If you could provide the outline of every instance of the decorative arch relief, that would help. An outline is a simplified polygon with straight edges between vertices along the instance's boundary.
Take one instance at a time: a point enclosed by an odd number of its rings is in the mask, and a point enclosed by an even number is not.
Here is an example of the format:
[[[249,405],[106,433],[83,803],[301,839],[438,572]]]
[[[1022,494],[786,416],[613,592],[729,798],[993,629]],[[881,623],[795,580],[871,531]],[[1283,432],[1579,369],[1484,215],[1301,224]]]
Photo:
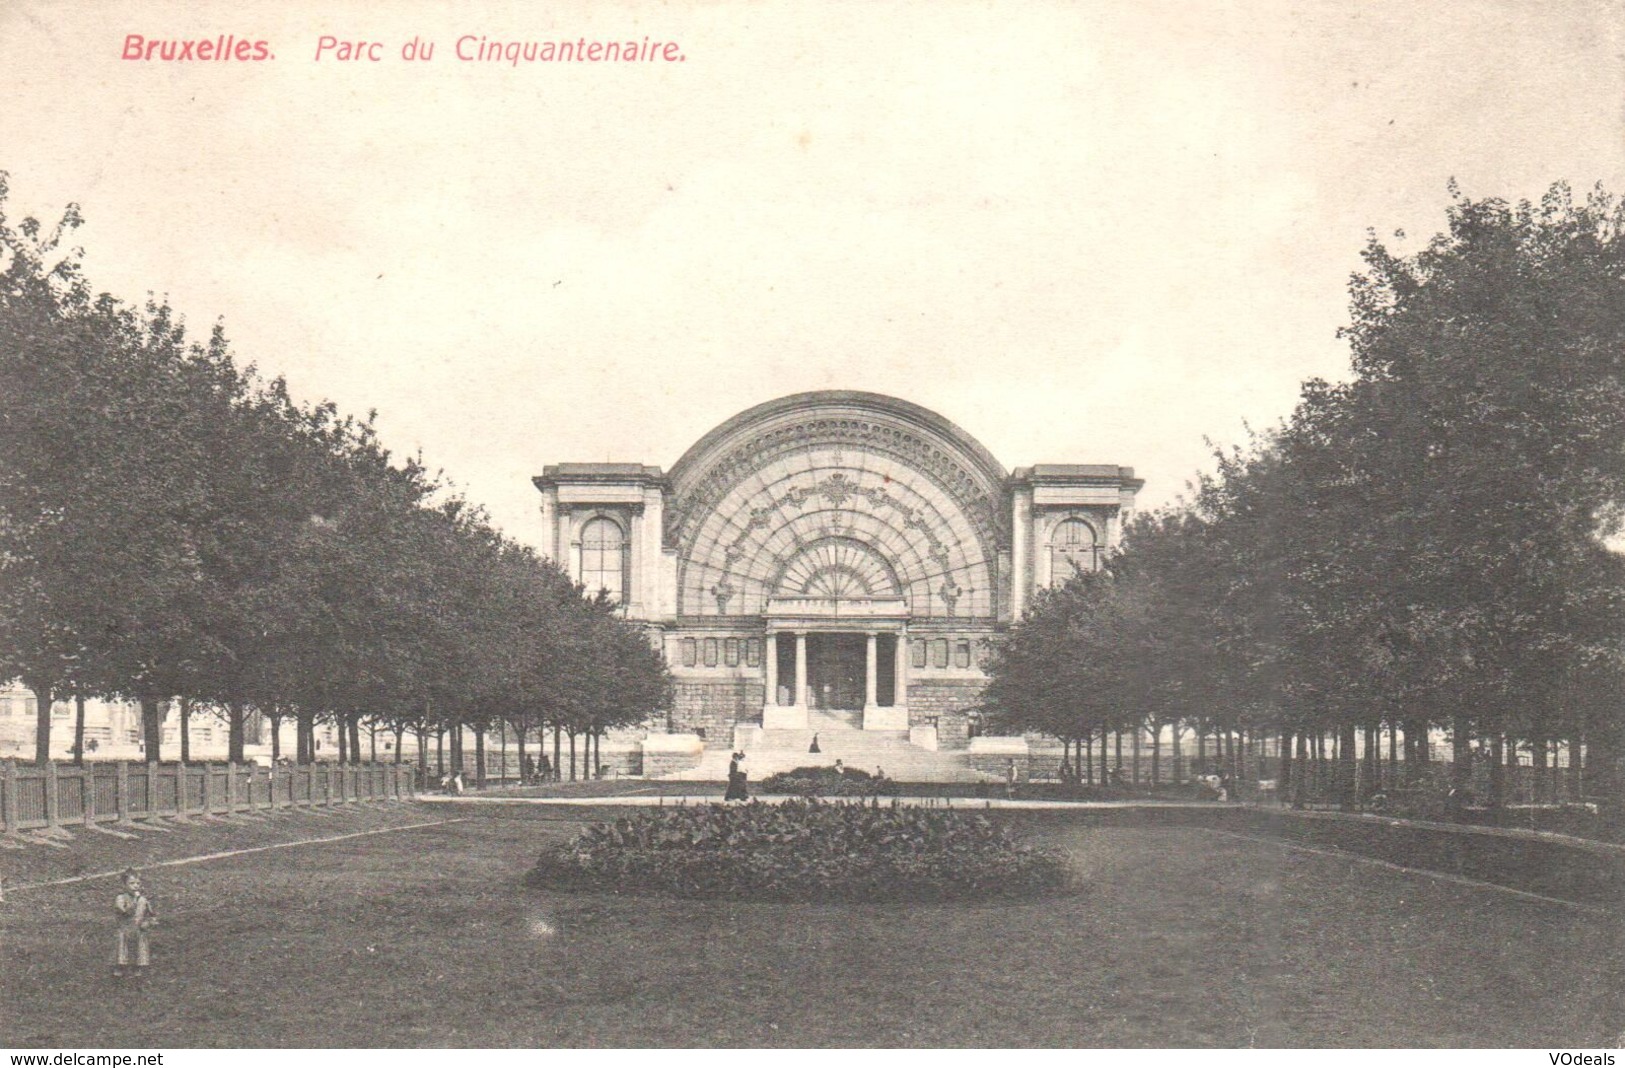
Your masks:
[[[787,580],[846,595],[866,586],[907,600],[912,616],[965,617],[993,615],[996,559],[988,556],[974,520],[956,498],[897,458],[850,445],[788,452],[761,463],[750,477],[739,482],[695,525],[679,553],[679,614],[746,614],[761,613]]]

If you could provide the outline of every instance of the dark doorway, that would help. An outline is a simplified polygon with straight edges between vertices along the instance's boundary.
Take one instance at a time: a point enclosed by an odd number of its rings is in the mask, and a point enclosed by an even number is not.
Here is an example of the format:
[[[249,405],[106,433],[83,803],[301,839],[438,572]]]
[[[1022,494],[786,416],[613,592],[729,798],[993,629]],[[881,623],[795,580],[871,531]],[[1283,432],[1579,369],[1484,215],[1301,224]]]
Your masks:
[[[866,636],[861,634],[808,634],[807,639],[807,668],[811,707],[821,710],[862,710],[865,702]]]

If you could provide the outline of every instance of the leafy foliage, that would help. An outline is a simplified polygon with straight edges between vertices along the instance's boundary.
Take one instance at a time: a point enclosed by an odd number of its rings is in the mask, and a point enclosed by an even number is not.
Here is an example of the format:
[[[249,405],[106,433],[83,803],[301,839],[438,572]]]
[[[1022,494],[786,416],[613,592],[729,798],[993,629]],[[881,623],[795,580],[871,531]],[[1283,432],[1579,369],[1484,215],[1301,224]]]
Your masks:
[[[37,760],[48,759],[51,701],[62,696],[125,696],[142,702],[147,759],[159,759],[159,702],[173,698],[224,710],[230,724],[232,757],[240,760],[247,709],[296,720],[301,760],[313,758],[313,726],[322,719],[340,727],[340,753],[359,760],[359,722],[452,731],[455,758],[464,726],[481,733],[500,718],[529,729],[549,724],[574,734],[639,722],[665,706],[669,676],[644,633],[606,604],[594,603],[552,564],[496,533],[481,514],[414,458],[396,459],[378,441],[371,420],[341,416],[332,404],[299,405],[281,380],[266,382],[237,362],[221,326],[196,341],[174,309],[156,302],[135,309],[92,291],[67,240],[82,221],[72,206],[55,228],[8,219],[0,174],[0,419],[0,676],[21,678],[38,696]]]
[[[1059,858],[1021,843],[1005,827],[982,816],[945,810],[804,800],[775,804],[652,809],[585,828],[574,842],[545,852],[527,880],[540,887],[783,901],[917,901],[1022,898],[1059,890],[1065,883],[1065,866]]]
[[[986,703],[995,722],[1070,738],[1142,723],[1185,723],[1205,733],[1279,733],[1289,740],[1335,733],[1341,741],[1340,799],[1354,806],[1356,731],[1399,725],[1414,743],[1445,727],[1456,744],[1454,799],[1462,798],[1473,741],[1492,754],[1565,741],[1586,746],[1589,779],[1625,800],[1625,556],[1616,550],[1625,521],[1625,205],[1599,190],[1580,202],[1558,185],[1538,204],[1454,197],[1447,230],[1407,257],[1372,239],[1351,289],[1351,380],[1308,382],[1290,419],[1242,448],[1219,451],[1188,505],[1134,522],[1109,567],[1037,599],[995,659]]]
[[[829,766],[806,766],[768,776],[761,781],[759,788],[763,793],[788,795],[800,797],[865,797],[896,794],[899,786],[891,779],[878,779],[859,769],[846,769],[839,771]]]

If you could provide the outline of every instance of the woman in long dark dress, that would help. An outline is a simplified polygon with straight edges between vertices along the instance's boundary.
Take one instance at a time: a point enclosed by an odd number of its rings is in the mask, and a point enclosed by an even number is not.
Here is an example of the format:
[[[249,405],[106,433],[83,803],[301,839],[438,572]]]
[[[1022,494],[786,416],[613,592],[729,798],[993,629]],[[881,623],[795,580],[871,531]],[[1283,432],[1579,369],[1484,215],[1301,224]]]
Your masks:
[[[744,753],[734,752],[730,761],[728,776],[728,784],[724,801],[748,800],[746,785],[746,773],[739,767]]]
[[[809,750],[809,754],[817,754],[821,752],[818,740],[818,735],[816,732],[812,738]]]

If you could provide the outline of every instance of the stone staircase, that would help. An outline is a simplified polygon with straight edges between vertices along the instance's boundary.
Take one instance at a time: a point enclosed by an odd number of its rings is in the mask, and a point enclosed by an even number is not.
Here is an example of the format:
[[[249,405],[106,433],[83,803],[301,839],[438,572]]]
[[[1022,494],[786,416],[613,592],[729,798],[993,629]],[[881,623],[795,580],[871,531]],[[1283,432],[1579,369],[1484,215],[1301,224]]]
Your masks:
[[[769,730],[751,727],[738,729],[733,748],[706,749],[698,765],[664,777],[676,781],[726,781],[731,752],[743,749],[746,755],[743,765],[754,785],[770,775],[804,766],[833,766],[838,758],[847,767],[874,775],[879,768],[890,779],[903,782],[976,783],[994,777],[969,768],[964,752],[931,750],[910,743],[908,731],[866,731],[854,728],[834,716],[812,711],[806,730]],[[818,736],[820,753],[808,752],[815,732]]]

